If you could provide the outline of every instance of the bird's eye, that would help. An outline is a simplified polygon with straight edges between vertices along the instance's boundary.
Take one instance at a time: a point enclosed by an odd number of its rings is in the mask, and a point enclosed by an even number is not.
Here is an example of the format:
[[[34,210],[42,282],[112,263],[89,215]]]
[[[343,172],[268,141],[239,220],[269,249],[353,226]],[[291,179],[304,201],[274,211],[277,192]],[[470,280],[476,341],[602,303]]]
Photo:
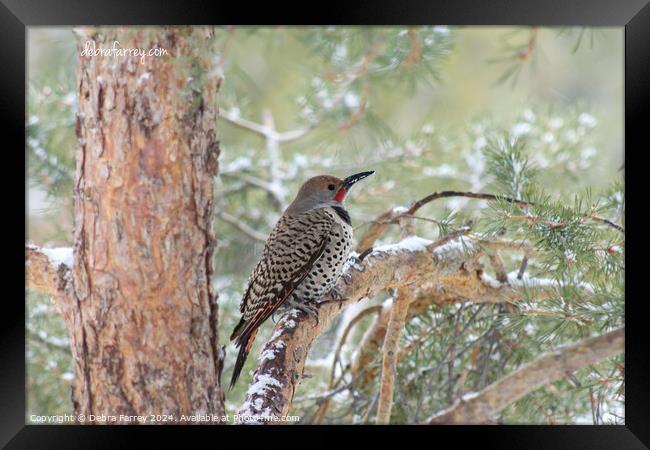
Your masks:
[[[333,184],[329,184],[328,187],[329,190],[332,191],[335,189],[335,185]]]

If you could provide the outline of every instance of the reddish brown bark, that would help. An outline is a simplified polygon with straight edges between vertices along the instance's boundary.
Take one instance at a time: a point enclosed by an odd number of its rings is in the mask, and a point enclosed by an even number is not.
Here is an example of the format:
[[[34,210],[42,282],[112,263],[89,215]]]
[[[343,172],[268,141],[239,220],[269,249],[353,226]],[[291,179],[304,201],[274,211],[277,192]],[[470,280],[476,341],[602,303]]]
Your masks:
[[[87,415],[222,414],[224,409],[220,377],[222,358],[217,339],[217,302],[211,283],[215,238],[213,228],[213,177],[217,174],[219,149],[215,133],[217,114],[216,97],[220,81],[210,63],[211,36],[207,29],[118,30],[95,30],[79,37],[80,54],[88,40],[94,40],[97,47],[111,48],[116,40],[121,48],[166,49],[169,56],[140,58],[132,56],[81,56],[77,74],[79,102],[77,125],[78,146],[75,191],[75,221],[73,279],[74,291],[65,315],[71,340],[76,376],[73,395],[75,411]]]

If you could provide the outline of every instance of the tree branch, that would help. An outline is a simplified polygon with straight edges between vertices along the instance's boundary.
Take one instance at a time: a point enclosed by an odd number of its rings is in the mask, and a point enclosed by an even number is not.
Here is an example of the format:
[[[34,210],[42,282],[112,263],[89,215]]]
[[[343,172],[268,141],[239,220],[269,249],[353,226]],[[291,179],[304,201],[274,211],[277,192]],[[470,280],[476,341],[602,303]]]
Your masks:
[[[490,385],[478,393],[472,394],[467,394],[451,407],[433,416],[428,420],[428,424],[453,424],[486,423],[494,420],[499,412],[529,393],[547,384],[560,379],[577,370],[590,364],[594,364],[624,351],[625,329],[623,327],[602,335],[584,340],[575,344],[559,348],[540,357]]]
[[[280,319],[271,338],[264,346],[258,361],[258,365],[244,403],[239,413],[241,422],[261,422],[263,417],[273,415],[279,416],[287,414],[296,388],[302,377],[305,362],[310,348],[315,339],[324,332],[343,308],[365,297],[370,297],[381,290],[416,285],[420,285],[431,291],[438,291],[442,300],[449,298],[447,292],[463,291],[467,298],[481,298],[485,297],[506,298],[513,296],[508,286],[492,287],[484,284],[477,275],[478,268],[476,258],[479,246],[472,245],[471,239],[461,236],[469,230],[463,229],[455,232],[434,243],[418,237],[410,237],[397,244],[384,246],[375,249],[364,259],[363,264],[347,264],[338,286],[345,300],[337,300],[328,296],[324,298],[319,306],[319,319],[318,324],[299,310],[291,310]]]
[[[251,131],[259,135],[265,139],[271,139],[279,143],[286,142],[298,139],[305,135],[312,127],[301,128],[284,132],[279,132],[272,128],[240,117],[236,112],[219,109],[219,117],[232,124],[246,130]]]
[[[72,253],[72,248],[65,247],[49,249],[40,247],[29,243],[25,248],[26,285],[30,288],[40,291],[53,296],[64,290],[67,284],[71,279]]]
[[[70,355],[71,352],[69,343],[65,344],[49,340],[45,337],[33,331],[28,329],[27,332],[28,338],[44,345],[53,350],[59,351],[64,353]]]
[[[222,210],[217,213],[218,217],[225,222],[233,226],[246,235],[252,239],[258,242],[265,243],[267,236],[259,232],[245,223],[239,220],[235,217],[228,213]]]
[[[505,201],[523,206],[529,205],[529,203],[507,197],[481,193],[450,191],[443,191],[430,194],[414,202],[408,207],[397,207],[387,211],[378,217],[360,240],[356,251],[362,252],[373,245],[389,225],[398,223],[400,219],[406,216],[412,216],[424,205],[441,198],[460,197],[488,200],[494,200],[501,199]]]
[[[284,193],[281,190],[281,188],[253,175],[241,171],[239,172],[224,172],[220,174],[221,176],[234,178],[240,180],[249,185],[267,191],[270,195],[271,199],[276,205],[278,209],[282,209],[286,206]]]
[[[461,302],[488,303],[516,302],[523,298],[517,287],[541,288],[539,298],[550,295],[545,288],[553,286],[553,280],[540,280],[531,278],[517,279],[517,273],[511,271],[506,282],[500,282],[486,275],[479,260],[483,253],[483,248],[490,248],[486,240],[469,235],[469,228],[461,228],[434,242],[414,236],[404,239],[399,243],[366,250],[363,261],[349,260],[337,285],[345,300],[338,300],[326,295],[319,304],[319,319],[318,324],[297,309],[291,310],[280,319],[271,338],[263,347],[251,385],[239,413],[239,422],[265,422],[262,417],[287,415],[296,389],[302,377],[305,363],[311,346],[315,339],[323,333],[342,309],[355,302],[387,289],[409,288],[414,299],[407,307],[407,318],[422,311],[433,301],[438,304]],[[359,374],[354,368],[365,367],[383,342],[387,327],[383,323],[392,313],[391,307],[384,306],[377,321],[382,325],[370,328],[382,335],[365,335],[363,343],[371,342],[376,351],[368,352],[363,347],[352,367],[352,377]],[[526,249],[524,244],[498,240],[491,248]],[[358,364],[361,359],[367,363]]]
[[[425,283],[421,286],[417,297],[409,306],[407,321],[421,314],[433,304],[439,305],[444,304],[468,302],[473,303],[503,303],[510,304],[522,300],[522,295],[513,287],[525,287],[528,292],[536,291],[536,299],[541,300],[553,296],[553,292],[547,288],[558,285],[554,280],[527,277],[523,279],[518,277],[518,273],[511,272],[507,276],[507,283],[492,279],[482,272],[472,274],[468,272],[464,276],[460,274],[454,277],[440,279],[438,284]],[[369,385],[378,374],[373,364],[382,347],[393,305],[391,300],[385,302],[379,315],[366,331],[359,345],[350,367],[352,377],[363,372],[363,385]],[[485,240],[477,239],[478,243],[483,247],[494,248],[485,244]],[[582,286],[586,291],[590,291],[590,286]],[[498,243],[495,248],[503,248]],[[527,309],[524,314],[530,314]]]
[[[330,371],[330,376],[328,384],[328,391],[333,392],[338,392],[337,386],[343,378],[344,369],[339,379],[335,383],[336,368],[340,361],[341,352],[344,345],[350,332],[354,326],[369,314],[380,313],[382,309],[381,305],[376,305],[365,308],[347,323],[336,347]],[[320,424],[324,418],[330,404],[331,395],[326,395],[321,397],[318,408],[312,420],[312,424]],[[352,380],[356,381],[360,377],[361,373]]]
[[[521,206],[534,206],[532,203],[504,196],[483,193],[452,191],[443,191],[430,194],[414,202],[409,207],[397,207],[387,211],[381,215],[374,221],[359,241],[357,248],[357,252],[361,253],[372,246],[376,240],[380,237],[388,226],[392,224],[397,224],[401,218],[405,217],[412,216],[423,206],[438,199],[456,197],[460,197],[492,201],[501,200]],[[584,217],[613,228],[623,233],[625,232],[623,227],[609,220],[590,213],[585,215]]]
[[[390,417],[392,409],[394,390],[394,385],[396,370],[396,359],[399,345],[399,341],[407,318],[409,306],[412,302],[414,298],[410,289],[403,288],[399,290],[392,307],[382,351],[382,370],[376,420],[376,424],[388,424],[390,421]]]

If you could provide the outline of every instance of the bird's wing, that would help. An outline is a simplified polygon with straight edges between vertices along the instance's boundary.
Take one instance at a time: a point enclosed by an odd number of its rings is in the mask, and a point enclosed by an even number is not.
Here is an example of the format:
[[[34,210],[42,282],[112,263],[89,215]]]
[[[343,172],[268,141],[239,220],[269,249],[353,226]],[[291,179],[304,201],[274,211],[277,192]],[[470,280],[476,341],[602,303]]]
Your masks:
[[[241,310],[245,323],[241,329],[237,330],[237,335],[242,336],[251,331],[269,317],[287,299],[310,272],[314,264],[322,255],[329,239],[330,231],[335,222],[332,216],[323,211],[312,211],[295,216],[283,216],[270,235],[260,260],[251,275],[248,286],[241,305]]]

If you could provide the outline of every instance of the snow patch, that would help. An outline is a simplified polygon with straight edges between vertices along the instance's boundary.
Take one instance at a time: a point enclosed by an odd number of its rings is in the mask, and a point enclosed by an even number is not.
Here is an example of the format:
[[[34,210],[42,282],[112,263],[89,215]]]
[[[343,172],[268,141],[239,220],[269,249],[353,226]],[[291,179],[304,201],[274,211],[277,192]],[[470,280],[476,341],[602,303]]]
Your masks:
[[[409,251],[413,252],[425,250],[427,246],[433,243],[432,241],[416,236],[411,236],[404,239],[398,243],[380,246],[373,249],[373,253],[377,252],[390,253],[395,253],[403,251]]]
[[[286,347],[285,343],[282,341],[278,341],[273,343],[268,347],[264,349],[259,358],[259,362],[261,363],[267,360],[274,360],[276,356],[276,351],[282,349]]]
[[[350,109],[355,109],[359,107],[360,103],[360,99],[359,96],[355,93],[350,91],[345,94],[344,98],[344,102],[346,106]]]
[[[444,257],[449,256],[450,253],[458,253],[462,254],[473,249],[473,245],[470,240],[462,236],[452,240],[438,247],[433,251],[434,255],[440,257]]]
[[[251,159],[243,156],[238,156],[240,157],[235,158],[232,162],[225,164],[224,171],[229,172],[235,172],[250,168],[252,165]]]
[[[47,256],[51,264],[57,267],[61,264],[63,264],[70,268],[72,267],[73,263],[73,249],[70,247],[48,248],[44,248],[40,247],[30,244],[28,248],[41,252]]]
[[[597,125],[598,122],[595,117],[587,113],[583,113],[579,115],[578,120],[580,124],[585,126],[591,128]]]
[[[286,189],[282,185],[278,179],[272,181],[272,182],[268,184],[268,188],[276,197],[280,199],[284,199],[286,197],[287,193]]]
[[[532,129],[531,125],[529,123],[525,122],[521,122],[516,124],[511,128],[510,133],[513,137],[517,137],[528,134]]]
[[[507,274],[507,282],[503,283],[500,282],[484,272],[480,276],[482,282],[488,286],[497,289],[507,285],[513,288],[542,287],[559,287],[560,285],[557,280],[546,278],[532,278],[525,272],[521,279],[518,278],[518,271],[513,271]],[[588,292],[593,293],[594,291],[594,287],[588,283],[581,282],[577,282],[576,286]]]
[[[249,388],[248,392],[248,396],[257,396],[264,395],[269,387],[281,387],[283,386],[281,382],[275,378],[267,374],[258,374],[253,385]]]
[[[502,283],[497,280],[486,273],[485,272],[481,272],[480,278],[483,283],[488,286],[492,288],[499,289],[502,285]]]
[[[254,398],[253,402],[247,400],[242,407],[241,416],[247,416],[245,421],[247,422],[251,419],[262,416],[262,417],[272,415],[269,407],[262,411],[259,411],[263,405],[263,398],[269,389],[276,387],[282,388],[282,383],[275,378],[267,374],[259,374],[255,377],[255,381],[246,394],[248,398]]]
[[[267,360],[274,360],[275,358],[275,349],[271,348],[266,348],[260,355],[259,361],[261,363]]]
[[[461,400],[464,402],[466,402],[478,396],[480,394],[477,392],[469,392],[463,395]]]
[[[533,122],[535,121],[536,117],[532,110],[528,109],[526,109],[523,113],[522,115],[525,120],[532,123]]]
[[[291,317],[296,318],[300,310],[293,309],[284,316],[283,321],[283,326],[277,328],[274,332],[270,339],[272,341],[280,337],[286,330],[296,328],[297,324]]]

